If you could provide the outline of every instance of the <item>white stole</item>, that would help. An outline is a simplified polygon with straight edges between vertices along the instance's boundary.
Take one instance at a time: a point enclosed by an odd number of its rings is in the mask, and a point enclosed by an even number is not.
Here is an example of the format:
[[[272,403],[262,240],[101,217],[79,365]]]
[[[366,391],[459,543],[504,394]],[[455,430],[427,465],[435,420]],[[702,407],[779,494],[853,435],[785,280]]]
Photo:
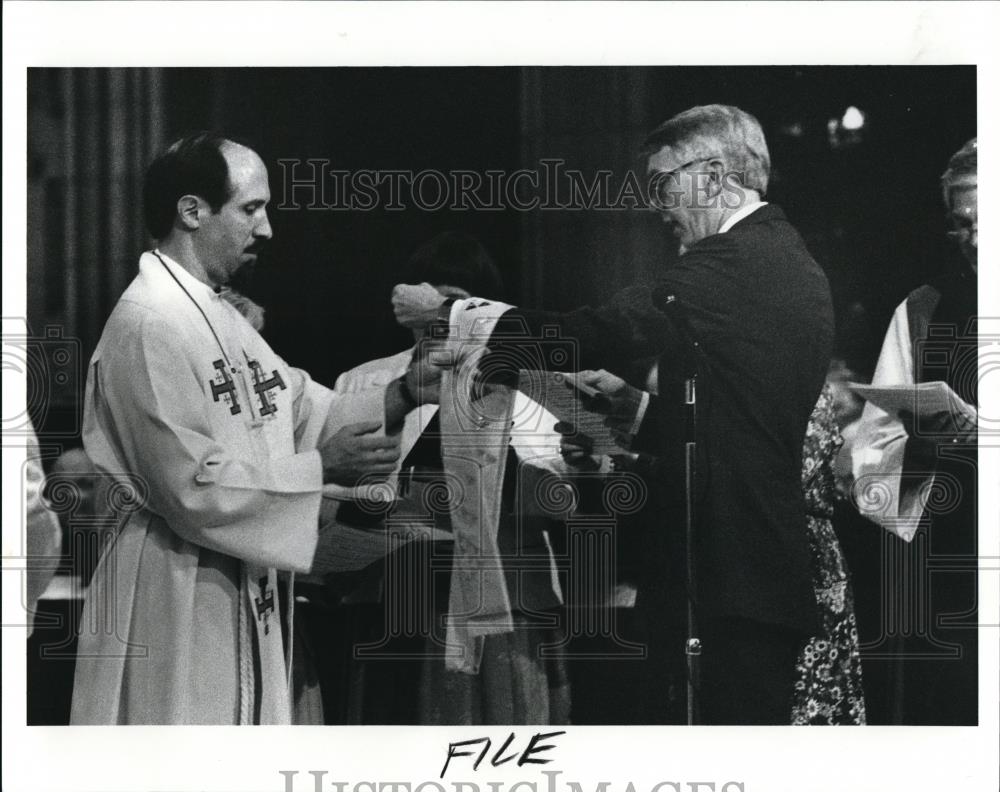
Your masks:
[[[474,299],[457,301],[452,310],[448,349],[452,358],[452,368],[444,372],[441,387],[440,410],[442,460],[446,479],[456,491],[450,499],[450,513],[454,544],[447,630],[446,668],[473,674],[479,671],[485,635],[513,632],[510,602],[497,540],[504,473],[510,438],[515,390],[506,386],[492,386],[480,395],[475,380],[479,360],[487,353],[486,346],[498,318],[513,306]]]

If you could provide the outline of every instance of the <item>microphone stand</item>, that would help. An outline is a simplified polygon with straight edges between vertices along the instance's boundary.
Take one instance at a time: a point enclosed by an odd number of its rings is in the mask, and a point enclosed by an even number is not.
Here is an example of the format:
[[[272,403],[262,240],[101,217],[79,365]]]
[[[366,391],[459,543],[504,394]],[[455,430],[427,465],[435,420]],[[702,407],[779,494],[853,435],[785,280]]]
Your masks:
[[[697,575],[694,554],[694,536],[697,502],[696,495],[697,473],[697,394],[698,358],[701,352],[698,342],[690,337],[675,295],[669,293],[657,301],[657,307],[667,316],[673,314],[674,324],[684,346],[684,353],[681,360],[684,378],[682,402],[685,486],[684,526],[687,582],[687,633],[684,647],[687,672],[687,725],[696,725],[700,719],[698,696],[700,688],[700,657],[702,649],[695,609],[697,598]]]

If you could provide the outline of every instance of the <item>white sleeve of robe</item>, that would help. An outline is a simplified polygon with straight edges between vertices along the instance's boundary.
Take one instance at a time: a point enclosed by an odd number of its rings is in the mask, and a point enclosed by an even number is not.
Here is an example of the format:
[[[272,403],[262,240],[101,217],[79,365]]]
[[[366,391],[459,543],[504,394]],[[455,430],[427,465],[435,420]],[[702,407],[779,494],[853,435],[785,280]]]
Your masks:
[[[348,410],[343,409],[350,399],[340,398],[332,390],[315,382],[308,373],[300,369],[288,367],[292,382],[294,423],[295,429],[295,448],[298,453],[304,453],[318,448],[341,428],[352,421]],[[367,414],[357,418],[358,421],[369,419]]]
[[[354,405],[351,410],[366,409],[370,417],[356,419],[385,421],[384,405],[387,385],[405,374],[412,358],[412,348],[391,356],[367,362],[340,374],[332,390],[338,399]],[[325,484],[324,493],[328,498],[339,500],[384,500],[387,493],[395,489],[398,475],[407,456],[438,410],[437,404],[423,404],[405,414],[400,435],[400,456],[392,475],[382,484],[347,487],[331,483]]]
[[[854,499],[861,514],[908,541],[912,539],[923,512],[926,495],[933,481],[933,476],[903,475],[903,456],[908,436],[899,418],[868,402],[865,406],[857,430],[857,438],[852,448],[852,467],[855,480]],[[872,382],[874,386],[915,384],[906,301],[896,309],[885,337]]]
[[[107,347],[94,359],[87,395],[91,405],[84,431],[87,450],[95,460],[116,459],[115,445],[125,454],[112,474],[127,471],[141,477],[148,487],[148,508],[163,517],[175,532],[186,540],[257,565],[295,571],[308,571],[315,549],[322,482],[320,454],[311,447],[323,434],[333,395],[298,371],[291,376],[296,416],[296,454],[266,458],[214,436],[203,385],[174,323],[151,312],[113,347]]]

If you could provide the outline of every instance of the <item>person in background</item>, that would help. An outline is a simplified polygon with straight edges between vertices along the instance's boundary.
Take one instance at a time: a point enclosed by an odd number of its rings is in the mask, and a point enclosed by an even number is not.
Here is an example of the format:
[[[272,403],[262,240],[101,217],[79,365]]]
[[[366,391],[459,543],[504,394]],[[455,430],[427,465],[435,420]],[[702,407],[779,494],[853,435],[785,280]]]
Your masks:
[[[41,462],[37,437],[33,426],[29,421],[26,438],[26,454],[24,487],[26,578],[25,602],[27,634],[30,639],[35,627],[36,606],[55,574],[58,566],[62,536],[58,518],[44,498],[45,477]]]
[[[833,524],[836,503],[842,497],[837,488],[835,464],[843,442],[836,415],[835,390],[827,383],[809,420],[803,451],[802,484],[806,500],[806,528],[811,550],[813,585],[820,616],[820,628],[801,651],[796,665],[797,676],[791,714],[792,725],[862,725],[866,723],[866,707],[854,596],[850,573]]]
[[[895,708],[897,722],[921,725],[973,725],[977,723],[977,426],[973,416],[978,404],[977,271],[978,262],[977,141],[974,137],[952,156],[940,181],[952,237],[961,253],[960,262],[909,294],[892,315],[871,384],[889,386],[944,381],[957,397],[951,409],[917,416],[907,411],[891,412],[866,403],[853,448],[854,497],[860,513],[903,539],[907,546],[890,545],[907,571],[889,604],[898,628],[894,646],[899,660],[894,685],[902,691]],[[947,557],[948,570],[934,570],[935,561]],[[926,603],[915,609],[912,602]]]
[[[853,485],[852,451],[865,402],[849,386],[849,382],[860,382],[858,373],[849,368],[843,359],[833,359],[827,377],[827,388],[830,392],[833,414],[843,442],[834,460],[834,471],[838,495],[847,498]]]
[[[485,636],[479,672],[467,673],[446,667],[442,627],[448,601],[451,542],[412,543],[371,568],[362,589],[348,594],[348,601],[378,600],[380,607],[359,606],[357,614],[370,613],[361,630],[375,629],[368,641],[380,639],[393,614],[412,613],[415,606],[430,609],[413,617],[431,628],[429,635],[396,636],[384,648],[383,656],[348,659],[352,669],[346,682],[350,690],[344,718],[350,723],[413,723],[429,725],[532,723],[564,723],[568,720],[569,694],[562,659],[540,656],[540,644],[557,642],[554,629],[544,627],[539,615],[560,608],[563,594],[554,579],[551,543],[542,520],[515,514],[520,505],[517,483],[530,478],[521,463],[557,472],[566,470],[556,451],[559,435],[554,431],[555,417],[520,392],[515,397],[511,446],[504,482],[503,509],[498,537],[501,553],[510,557],[504,564],[514,623],[514,632]],[[450,231],[437,235],[417,249],[403,270],[406,280],[430,285],[442,298],[466,298],[475,293],[497,294],[503,290],[500,274],[487,250],[472,236]],[[401,478],[440,479],[443,473],[437,405],[422,405],[407,415],[401,431]],[[341,374],[334,387],[335,393],[366,398],[406,372],[425,335],[423,327],[413,331],[415,346],[385,358],[369,361]],[[521,570],[512,556],[540,557]],[[349,499],[358,495],[341,487],[341,497]]]
[[[79,581],[81,587],[86,588],[107,542],[113,538],[113,518],[107,507],[107,481],[98,471],[84,449],[79,447],[67,449],[53,462],[48,485],[72,487],[72,495],[58,511],[63,537],[63,555],[70,559],[72,573]]]

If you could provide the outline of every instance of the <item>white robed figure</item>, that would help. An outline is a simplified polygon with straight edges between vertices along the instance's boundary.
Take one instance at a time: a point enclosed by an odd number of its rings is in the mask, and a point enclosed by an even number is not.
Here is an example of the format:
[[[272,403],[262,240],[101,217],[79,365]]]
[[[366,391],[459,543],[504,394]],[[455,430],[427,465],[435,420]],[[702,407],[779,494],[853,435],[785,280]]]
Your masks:
[[[119,503],[123,516],[116,539],[101,562],[87,596],[79,646],[71,721],[75,724],[283,724],[293,720],[289,689],[292,607],[290,575],[311,569],[318,539],[318,520],[323,483],[353,484],[363,477],[388,475],[398,459],[398,441],[379,433],[383,420],[401,421],[411,404],[401,396],[402,381],[388,385],[383,400],[360,400],[336,395],[282,361],[236,309],[218,293],[239,267],[254,260],[260,244],[272,235],[265,208],[270,197],[265,166],[252,149],[203,133],[178,141],[149,168],[145,191],[146,220],[159,247],[141,257],[139,273],[111,314],[89,368],[84,415],[84,444],[101,471],[139,482]]]

